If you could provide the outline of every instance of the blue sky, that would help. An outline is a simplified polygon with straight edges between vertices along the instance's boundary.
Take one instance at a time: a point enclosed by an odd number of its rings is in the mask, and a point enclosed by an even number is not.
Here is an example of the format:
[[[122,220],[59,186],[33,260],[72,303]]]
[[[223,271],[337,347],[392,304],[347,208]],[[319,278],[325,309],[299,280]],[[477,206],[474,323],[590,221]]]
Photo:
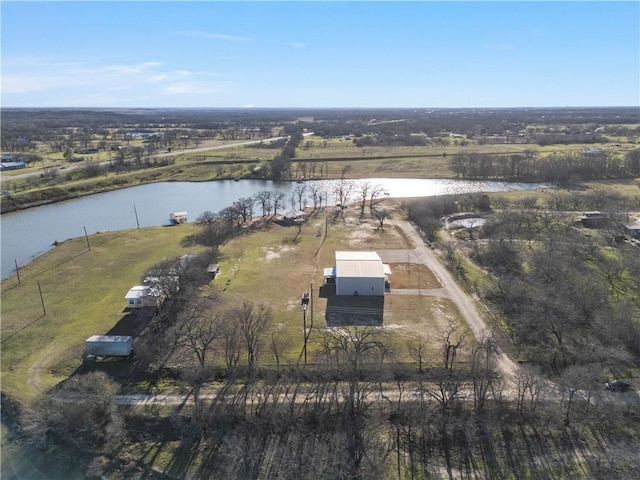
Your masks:
[[[599,106],[640,105],[640,2],[169,2],[1,2],[2,107],[471,107]]]

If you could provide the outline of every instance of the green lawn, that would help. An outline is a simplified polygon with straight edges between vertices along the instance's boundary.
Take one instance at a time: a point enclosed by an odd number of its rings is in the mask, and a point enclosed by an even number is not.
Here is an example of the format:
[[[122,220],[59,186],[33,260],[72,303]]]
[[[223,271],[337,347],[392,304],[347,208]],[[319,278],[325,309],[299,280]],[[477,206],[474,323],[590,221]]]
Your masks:
[[[178,256],[193,251],[181,248],[180,243],[184,236],[194,231],[196,227],[191,224],[172,228],[158,227],[116,232],[99,233],[90,237],[91,250],[89,252],[84,238],[68,240],[23,268],[20,273],[22,283],[19,287],[15,275],[2,282],[2,368],[2,391],[22,398],[27,398],[62,380],[80,364],[86,337],[95,334],[105,334],[123,317],[125,305],[124,296],[130,287],[140,283],[146,270],[166,257]],[[41,289],[46,311],[44,316],[38,283]],[[64,371],[60,371],[59,364],[65,365]]]

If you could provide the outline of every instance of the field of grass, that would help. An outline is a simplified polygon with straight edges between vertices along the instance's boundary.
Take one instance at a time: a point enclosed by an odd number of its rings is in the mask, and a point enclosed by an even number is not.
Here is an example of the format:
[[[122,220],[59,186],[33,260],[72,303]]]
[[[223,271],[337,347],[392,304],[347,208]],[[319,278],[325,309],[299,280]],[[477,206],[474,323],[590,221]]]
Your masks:
[[[89,335],[106,333],[124,317],[125,295],[131,286],[139,284],[146,270],[166,257],[178,256],[194,250],[180,247],[180,241],[197,227],[187,225],[177,228],[149,228],[116,232],[99,233],[90,237],[90,252],[84,238],[68,240],[23,268],[20,273],[21,285],[14,275],[2,282],[2,368],[2,391],[25,400],[62,380],[80,366],[84,349],[84,341]],[[40,294],[41,289],[46,314],[44,314]]]
[[[91,248],[89,252],[84,238],[68,240],[20,270],[21,285],[13,275],[2,283],[2,372],[3,391],[20,399],[26,399],[63,380],[81,366],[85,338],[93,334],[106,334],[125,317],[124,295],[130,287],[140,282],[145,271],[165,257],[173,257],[197,251],[197,247],[183,248],[180,240],[197,229],[193,224],[170,228],[164,227],[102,233],[89,237]],[[327,325],[327,312],[337,305],[335,297],[322,296],[323,268],[333,266],[335,250],[414,248],[390,220],[385,230],[378,230],[370,219],[359,221],[357,208],[351,207],[343,219],[320,212],[311,216],[301,229],[272,222],[258,231],[237,237],[222,248],[221,274],[210,284],[221,292],[221,310],[248,301],[269,306],[273,312],[273,322],[267,329],[267,342],[275,333],[283,348],[281,362],[297,362],[303,345],[303,314],[300,297],[313,286],[313,304],[306,314],[307,327],[313,326],[308,347],[309,361],[314,361],[320,349],[322,331]],[[408,361],[406,343],[420,335],[430,343],[435,359],[439,338],[448,320],[460,317],[456,308],[448,299],[432,296],[386,295],[383,301],[383,325],[399,361]],[[391,267],[399,271],[397,287],[423,289],[440,288],[428,268],[398,264]],[[273,363],[272,354],[265,348],[260,359],[262,363]],[[42,293],[46,315],[43,310],[39,287]],[[366,297],[359,297],[360,302],[367,302]]]

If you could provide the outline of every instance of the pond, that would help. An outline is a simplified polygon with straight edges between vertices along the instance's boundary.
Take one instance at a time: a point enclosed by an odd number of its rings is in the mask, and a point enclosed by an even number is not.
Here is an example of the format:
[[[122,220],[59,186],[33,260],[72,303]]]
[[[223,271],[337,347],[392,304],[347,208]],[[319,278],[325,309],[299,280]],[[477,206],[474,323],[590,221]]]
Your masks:
[[[86,230],[89,235],[101,231],[121,230],[142,227],[163,225],[169,223],[169,213],[173,211],[187,211],[192,222],[201,213],[207,210],[217,212],[228,206],[241,197],[250,197],[263,190],[278,190],[285,194],[285,209],[290,209],[290,196],[299,183],[279,183],[263,180],[230,181],[207,182],[165,182],[138,186],[95,195],[12,213],[0,216],[1,248],[1,274],[3,279],[15,272],[15,264],[22,265],[51,248],[55,242],[82,236]],[[439,195],[540,189],[547,186],[540,184],[433,179],[387,179],[374,178],[353,181],[351,201],[356,199],[358,186],[367,180],[372,185],[381,185],[392,198],[422,197]],[[328,193],[327,198],[329,207],[336,203],[332,192],[339,180],[318,180],[303,183],[319,182]],[[309,199],[306,204],[313,205]]]

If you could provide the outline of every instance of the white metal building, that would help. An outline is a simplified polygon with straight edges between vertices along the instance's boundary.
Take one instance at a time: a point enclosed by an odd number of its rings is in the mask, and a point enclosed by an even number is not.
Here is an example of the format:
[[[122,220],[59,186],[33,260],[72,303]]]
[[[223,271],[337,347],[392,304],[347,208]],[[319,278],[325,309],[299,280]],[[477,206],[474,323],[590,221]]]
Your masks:
[[[388,279],[387,275],[390,273],[388,265],[384,265],[380,257],[376,252],[370,251],[335,251],[335,257],[336,261],[335,272],[336,295],[345,295],[383,296],[385,292],[385,285]]]

